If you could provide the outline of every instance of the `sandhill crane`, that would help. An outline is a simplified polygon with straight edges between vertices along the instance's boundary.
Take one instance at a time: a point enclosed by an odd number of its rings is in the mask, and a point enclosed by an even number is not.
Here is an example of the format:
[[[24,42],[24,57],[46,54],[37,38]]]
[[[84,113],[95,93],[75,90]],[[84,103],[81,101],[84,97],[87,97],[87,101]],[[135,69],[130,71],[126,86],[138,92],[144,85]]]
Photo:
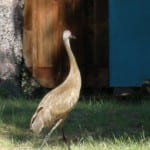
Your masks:
[[[55,129],[65,120],[68,115],[68,114],[74,107],[78,100],[80,92],[81,84],[81,78],[79,69],[74,56],[71,49],[70,44],[70,38],[74,38],[69,30],[65,30],[63,33],[63,39],[64,43],[69,59],[70,69],[68,74],[65,80],[57,87],[51,91],[47,94],[45,96],[41,101],[38,106],[38,107],[31,120],[30,127],[31,130],[36,133],[40,133],[43,128],[46,127],[51,128],[50,132],[49,133],[45,138],[42,144],[46,143],[48,139]]]

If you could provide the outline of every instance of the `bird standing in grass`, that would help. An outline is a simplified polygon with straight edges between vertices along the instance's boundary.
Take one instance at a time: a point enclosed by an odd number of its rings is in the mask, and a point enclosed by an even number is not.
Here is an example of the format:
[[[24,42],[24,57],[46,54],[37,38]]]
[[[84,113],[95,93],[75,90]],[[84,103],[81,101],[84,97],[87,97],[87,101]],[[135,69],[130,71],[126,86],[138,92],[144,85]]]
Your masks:
[[[65,30],[63,33],[63,39],[69,60],[70,67],[69,72],[65,80],[57,87],[45,95],[45,96],[41,101],[38,106],[38,107],[31,120],[30,127],[31,130],[36,133],[40,133],[44,127],[52,128],[48,134],[45,138],[42,144],[42,148],[45,143],[47,143],[48,139],[56,128],[62,124],[68,115],[71,110],[73,109],[77,102],[79,97],[81,86],[81,78],[79,69],[74,56],[71,49],[70,42],[70,38],[74,38],[69,30]]]

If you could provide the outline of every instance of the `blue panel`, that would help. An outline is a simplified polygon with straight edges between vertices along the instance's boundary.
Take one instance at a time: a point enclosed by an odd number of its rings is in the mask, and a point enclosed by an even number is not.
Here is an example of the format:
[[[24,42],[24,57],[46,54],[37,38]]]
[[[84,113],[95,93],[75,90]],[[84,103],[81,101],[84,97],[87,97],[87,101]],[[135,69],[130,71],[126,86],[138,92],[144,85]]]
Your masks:
[[[109,0],[109,53],[110,82],[110,86],[116,87],[139,86],[142,84],[144,79],[150,78],[150,0]]]

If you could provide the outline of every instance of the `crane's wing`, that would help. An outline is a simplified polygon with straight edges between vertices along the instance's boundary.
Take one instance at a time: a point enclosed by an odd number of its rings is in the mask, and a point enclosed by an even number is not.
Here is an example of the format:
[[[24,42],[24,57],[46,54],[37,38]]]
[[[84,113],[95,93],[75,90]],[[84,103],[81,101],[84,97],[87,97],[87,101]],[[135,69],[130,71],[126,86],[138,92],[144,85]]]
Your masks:
[[[48,93],[42,100],[39,105],[37,110],[41,108],[46,109],[50,109],[50,112],[54,115],[63,115],[67,113],[72,110],[72,109],[75,105],[79,97],[80,90],[76,88],[63,88],[63,92],[62,90],[54,90]]]

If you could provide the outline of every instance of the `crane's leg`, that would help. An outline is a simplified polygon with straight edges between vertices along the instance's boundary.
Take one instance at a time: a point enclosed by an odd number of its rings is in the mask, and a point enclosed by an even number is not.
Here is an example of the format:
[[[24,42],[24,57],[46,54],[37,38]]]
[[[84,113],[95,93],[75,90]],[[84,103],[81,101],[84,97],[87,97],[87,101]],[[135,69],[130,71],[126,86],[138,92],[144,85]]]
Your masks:
[[[64,131],[64,127],[62,127],[62,138],[65,143],[68,143],[68,141]]]
[[[68,150],[71,150],[70,145],[70,143],[65,135],[64,128],[63,126],[62,128],[62,136],[63,140],[67,146],[68,148]]]
[[[47,143],[47,142],[53,132],[63,121],[63,119],[61,119],[57,121],[55,125],[54,125],[50,131],[45,137],[41,145],[40,150],[41,150],[45,143],[46,145]]]

